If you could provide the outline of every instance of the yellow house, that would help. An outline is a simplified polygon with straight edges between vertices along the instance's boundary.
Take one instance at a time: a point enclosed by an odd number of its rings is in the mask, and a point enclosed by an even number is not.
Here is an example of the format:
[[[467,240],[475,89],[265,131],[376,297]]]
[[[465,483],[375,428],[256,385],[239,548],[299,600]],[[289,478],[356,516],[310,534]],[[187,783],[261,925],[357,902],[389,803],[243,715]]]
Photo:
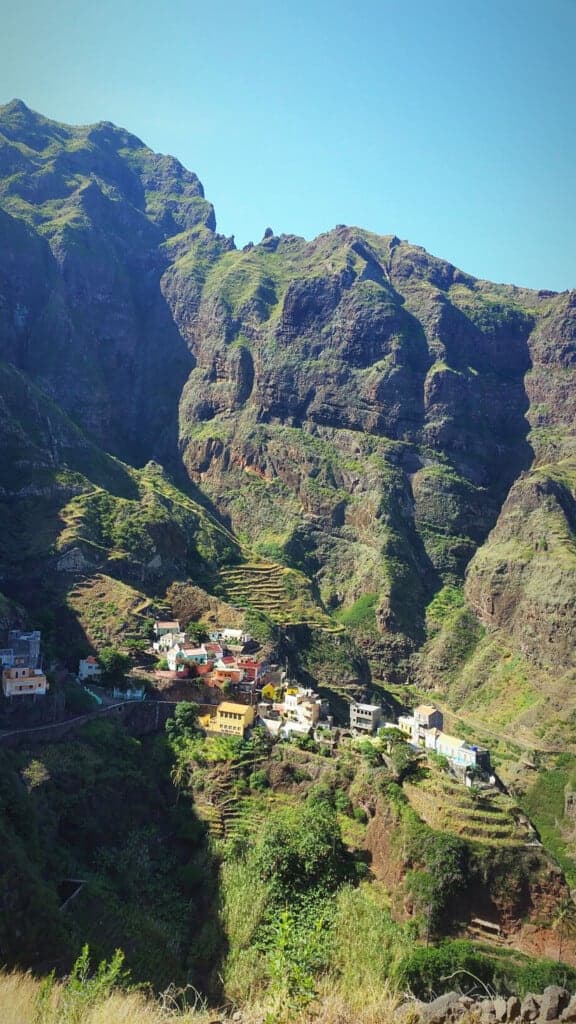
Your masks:
[[[223,702],[217,708],[215,720],[215,727],[218,732],[243,738],[246,729],[253,724],[255,717],[254,707],[227,702]]]

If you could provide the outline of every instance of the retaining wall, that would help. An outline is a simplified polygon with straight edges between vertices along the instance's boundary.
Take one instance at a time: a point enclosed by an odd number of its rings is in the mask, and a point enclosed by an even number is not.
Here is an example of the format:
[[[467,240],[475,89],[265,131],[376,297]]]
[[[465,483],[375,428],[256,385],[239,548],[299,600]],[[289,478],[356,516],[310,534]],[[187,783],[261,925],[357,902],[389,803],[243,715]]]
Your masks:
[[[72,718],[41,726],[11,730],[0,733],[0,747],[16,747],[24,744],[62,741],[75,735],[89,722],[102,718],[112,719],[120,721],[131,735],[138,736],[149,734],[163,729],[167,720],[174,714],[176,703],[165,701],[128,701],[115,704]]]

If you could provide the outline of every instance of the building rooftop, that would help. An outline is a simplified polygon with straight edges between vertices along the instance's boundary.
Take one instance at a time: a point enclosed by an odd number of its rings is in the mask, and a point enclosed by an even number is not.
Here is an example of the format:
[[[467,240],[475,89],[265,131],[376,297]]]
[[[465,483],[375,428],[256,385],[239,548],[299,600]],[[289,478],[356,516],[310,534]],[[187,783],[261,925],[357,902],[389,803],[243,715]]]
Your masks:
[[[363,710],[371,712],[376,711],[382,711],[380,705],[374,705],[362,703],[354,702],[355,707]]]
[[[222,702],[218,707],[218,711],[229,713],[234,713],[242,715],[247,709],[249,705],[242,705],[231,702]]]
[[[439,731],[438,735],[441,736],[443,741],[447,742],[451,745],[457,747],[462,747],[466,746],[465,741],[461,738],[448,734],[442,731]]]
[[[427,704],[422,704],[417,706],[414,710],[414,714],[418,713],[424,715],[429,715],[434,713],[438,711],[438,708],[436,706]]]

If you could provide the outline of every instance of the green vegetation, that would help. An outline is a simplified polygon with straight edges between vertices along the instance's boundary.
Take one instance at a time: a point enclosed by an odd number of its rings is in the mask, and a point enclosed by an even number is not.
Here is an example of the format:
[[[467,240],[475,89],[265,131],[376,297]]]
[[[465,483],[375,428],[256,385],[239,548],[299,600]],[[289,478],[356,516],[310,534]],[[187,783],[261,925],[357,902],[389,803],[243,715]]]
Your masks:
[[[135,980],[149,982],[159,990],[172,982],[180,984],[190,977],[207,992],[218,980],[211,975],[221,942],[215,909],[215,869],[203,838],[203,829],[189,807],[185,814],[170,781],[172,758],[163,737],[140,742],[128,736],[121,727],[100,719],[86,726],[77,740],[43,747],[40,752],[2,752],[0,827],[2,831],[0,943],[6,963],[33,967],[48,960],[68,964],[87,941],[97,958],[110,957],[116,947],[126,951],[126,964]],[[65,912],[58,909],[77,887],[66,884],[66,878],[85,881]]]
[[[555,766],[539,771],[536,779],[519,798],[521,805],[534,823],[540,834],[543,844],[554,856],[564,871],[569,882],[572,886],[576,885],[576,859],[572,855],[572,833],[575,822],[565,817],[565,790],[572,791],[576,784],[576,758],[570,755],[561,755],[556,758]]]
[[[220,586],[226,599],[232,604],[254,611],[283,626],[303,624],[325,628],[337,633],[338,629],[314,601],[309,582],[303,574],[276,564],[262,561],[240,565],[230,569],[221,570],[219,577]]]
[[[533,834],[518,819],[517,809],[511,799],[493,792],[483,795],[478,795],[453,779],[437,765],[423,772],[419,779],[405,783],[404,790],[413,806],[423,820],[435,828],[475,843],[484,843],[492,846],[521,846],[534,839]]]
[[[455,587],[450,585],[446,585],[440,589],[429,604],[426,611],[426,621],[429,634],[436,632],[447,622],[453,623],[457,612],[464,606],[464,597],[461,589]]]
[[[452,990],[459,985],[482,996],[486,991],[485,986],[504,995],[515,994],[522,996],[529,992],[542,992],[547,985],[557,984],[571,989],[576,983],[576,970],[568,965],[546,960],[538,960],[510,951],[486,952],[472,943],[464,941],[453,941],[443,943],[433,948],[416,946],[405,958],[398,968],[398,979],[401,986],[410,989],[417,997],[425,999],[433,998],[441,992]]]
[[[336,615],[337,620],[343,625],[350,629],[362,632],[374,633],[377,628],[375,609],[378,599],[378,593],[367,593],[358,598],[353,605],[346,609],[339,611]]]
[[[130,657],[112,647],[105,647],[100,650],[99,655],[99,662],[102,672],[104,682],[109,683],[119,683],[123,681],[126,674],[130,667]]]

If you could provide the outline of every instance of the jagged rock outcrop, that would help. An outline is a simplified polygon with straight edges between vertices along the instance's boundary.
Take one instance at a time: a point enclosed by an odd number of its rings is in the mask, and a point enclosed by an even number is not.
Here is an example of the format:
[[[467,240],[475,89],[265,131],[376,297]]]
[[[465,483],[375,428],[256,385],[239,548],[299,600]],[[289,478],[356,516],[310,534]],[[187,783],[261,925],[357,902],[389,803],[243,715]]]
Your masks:
[[[482,282],[399,238],[341,225],[312,241],[267,230],[261,242],[239,251],[216,231],[214,212],[197,178],[173,158],[152,153],[139,139],[107,122],[76,129],[50,121],[15,101],[0,110],[0,358],[69,418],[40,417],[39,438],[31,439],[12,410],[0,411],[5,442],[39,450],[49,489],[60,466],[70,463],[62,431],[69,431],[75,453],[94,443],[136,467],[157,459],[186,487],[184,471],[201,505],[254,553],[300,570],[311,579],[318,601],[351,628],[383,672],[405,679],[409,671],[466,699],[471,643],[457,643],[444,622],[440,644],[433,641],[427,609],[440,587],[465,588],[468,633],[485,660],[481,630],[504,635],[510,651],[537,669],[536,694],[559,664],[565,676],[573,670],[575,578],[572,562],[575,524],[573,483],[576,334],[576,291],[559,295]],[[179,537],[168,538],[167,526],[141,544],[136,561],[143,580],[192,569]],[[133,567],[112,556],[121,578],[134,582]],[[40,486],[36,454],[24,485]],[[75,534],[59,556],[78,546]],[[492,651],[493,670],[503,659]]]

